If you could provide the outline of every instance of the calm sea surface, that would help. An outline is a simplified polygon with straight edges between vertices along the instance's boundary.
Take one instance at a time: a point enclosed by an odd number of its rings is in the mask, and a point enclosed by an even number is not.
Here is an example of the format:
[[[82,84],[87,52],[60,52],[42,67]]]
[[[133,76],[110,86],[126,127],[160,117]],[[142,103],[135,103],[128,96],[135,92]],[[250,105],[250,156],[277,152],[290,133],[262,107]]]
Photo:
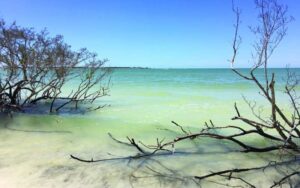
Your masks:
[[[0,124],[0,187],[90,187],[130,187],[132,183],[136,187],[158,187],[163,183],[154,178],[142,178],[137,181],[132,182],[132,174],[144,175],[145,166],[139,166],[139,161],[117,161],[94,164],[85,164],[70,159],[69,155],[73,154],[88,159],[92,158],[96,159],[137,154],[135,150],[119,144],[111,140],[107,133],[111,133],[116,137],[125,141],[127,136],[133,137],[148,144],[155,143],[157,138],[171,139],[180,135],[180,131],[173,126],[171,121],[175,121],[193,132],[202,128],[205,121],[213,120],[217,125],[234,124],[240,125],[239,122],[232,122],[231,119],[235,114],[233,106],[235,101],[241,109],[241,113],[251,117],[251,112],[244,101],[243,97],[250,101],[263,110],[262,114],[268,119],[269,108],[263,97],[258,94],[257,87],[248,81],[243,80],[228,69],[135,69],[119,68],[113,70],[110,96],[100,99],[96,104],[106,104],[110,106],[100,110],[83,114],[45,115],[37,114],[16,114],[13,119],[1,117]],[[184,175],[193,175],[226,168],[264,164],[271,156],[252,154],[243,155],[232,151],[238,148],[228,143],[220,143],[213,140],[201,140],[183,143],[177,146],[177,151],[191,152],[191,155],[178,155],[156,158],[160,163]],[[270,69],[276,76],[277,99],[284,108],[288,109],[289,103],[283,92],[286,74],[286,69]],[[162,187],[183,187],[180,182],[171,182],[165,181]],[[264,144],[264,140],[259,140],[250,137],[248,141]],[[257,77],[262,78],[262,70],[257,70]],[[194,187],[194,183],[186,183],[186,187]],[[159,168],[155,162],[148,162],[147,165],[154,165]],[[300,74],[300,69],[290,69],[296,72]],[[71,89],[73,84],[69,84],[67,89]],[[243,69],[242,72],[247,73],[248,69]],[[273,181],[268,179],[264,181]]]

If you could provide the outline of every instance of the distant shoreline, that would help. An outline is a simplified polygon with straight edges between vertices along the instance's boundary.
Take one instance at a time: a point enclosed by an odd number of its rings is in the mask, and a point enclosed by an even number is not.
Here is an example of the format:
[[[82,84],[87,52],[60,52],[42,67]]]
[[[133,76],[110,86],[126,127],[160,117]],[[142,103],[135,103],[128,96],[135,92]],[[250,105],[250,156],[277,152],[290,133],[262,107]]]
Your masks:
[[[195,69],[208,70],[216,69],[223,70],[229,70],[232,69],[228,67],[228,68],[223,67],[215,68],[208,68],[210,67],[205,68],[201,67],[197,68],[160,68],[142,67],[102,67],[100,68],[119,69],[143,69],[160,70],[194,70],[192,69],[197,70]],[[300,67],[288,67],[290,68],[284,67],[269,67],[269,69],[300,69]],[[248,68],[242,67],[240,68],[238,67],[234,69],[241,70],[248,70],[252,68]],[[78,66],[76,67],[72,67],[75,69],[81,69],[86,68],[88,67],[82,66]],[[258,70],[262,69],[264,68],[258,68]],[[51,67],[54,68],[60,68],[58,67]],[[0,69],[5,67],[1,67],[0,65]],[[20,66],[19,68],[21,68]]]
[[[201,67],[197,68],[158,68],[142,67],[101,67],[103,68],[120,69],[155,69],[170,70],[187,69],[232,69],[230,68],[221,67],[219,68],[205,68]],[[286,67],[271,67],[268,69],[287,69]],[[236,69],[243,70],[250,69],[252,68],[248,68],[242,67],[241,68],[237,67],[238,68],[234,68]],[[288,69],[300,69],[300,67],[289,67]],[[80,67],[73,67],[76,68],[87,68],[83,66],[78,66]],[[260,69],[264,69],[262,68],[257,68]]]

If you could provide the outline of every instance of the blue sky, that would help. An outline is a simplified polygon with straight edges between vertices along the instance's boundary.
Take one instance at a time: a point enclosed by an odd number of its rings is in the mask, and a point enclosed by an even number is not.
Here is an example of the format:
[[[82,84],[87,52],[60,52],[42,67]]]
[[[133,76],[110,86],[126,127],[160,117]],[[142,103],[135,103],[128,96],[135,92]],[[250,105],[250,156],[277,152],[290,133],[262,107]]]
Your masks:
[[[227,61],[231,56],[231,42],[233,35],[234,16],[231,10],[231,0],[91,0],[87,1],[79,0],[0,0],[0,16],[8,22],[16,21],[20,26],[33,27],[39,30],[46,27],[52,35],[59,34],[64,35],[66,41],[75,49],[86,47],[90,50],[98,53],[101,58],[108,58],[110,66],[136,66],[158,68],[205,68],[230,67]],[[275,67],[284,67],[288,64],[293,67],[300,67],[300,0],[280,0],[289,6],[289,12],[296,20],[289,25],[289,33],[273,57],[270,66]],[[253,38],[247,27],[256,22],[256,12],[253,0],[235,0],[242,10],[242,23],[241,34],[243,41],[236,67],[251,67],[251,55]]]

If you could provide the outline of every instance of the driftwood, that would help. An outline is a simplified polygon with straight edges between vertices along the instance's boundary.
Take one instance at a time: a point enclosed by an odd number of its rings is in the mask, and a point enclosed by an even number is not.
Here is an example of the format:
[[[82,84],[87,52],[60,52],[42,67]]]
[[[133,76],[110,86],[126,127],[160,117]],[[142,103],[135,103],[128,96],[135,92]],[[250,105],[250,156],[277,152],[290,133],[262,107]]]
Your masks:
[[[296,91],[299,81],[299,77],[289,71],[285,88],[286,97],[290,98],[292,114],[285,112],[283,107],[276,101],[275,74],[270,72],[268,67],[270,57],[278,46],[286,34],[288,23],[293,19],[287,15],[287,7],[278,3],[276,0],[255,0],[256,6],[259,12],[258,17],[259,21],[259,25],[255,27],[251,27],[251,31],[259,38],[254,47],[256,54],[253,55],[254,65],[252,69],[246,74],[234,68],[239,48],[241,42],[241,38],[238,34],[240,23],[240,10],[233,6],[233,11],[236,15],[236,19],[234,37],[232,46],[233,50],[233,55],[231,61],[232,71],[242,79],[246,80],[255,85],[258,89],[260,94],[264,97],[268,104],[270,109],[269,118],[264,118],[260,116],[260,112],[256,112],[255,105],[252,105],[246,98],[245,100],[256,118],[249,118],[240,111],[237,104],[233,105],[237,115],[232,118],[233,121],[238,121],[245,126],[226,125],[218,126],[211,121],[204,124],[204,128],[197,132],[190,132],[176,122],[171,122],[181,130],[182,135],[168,141],[157,139],[155,145],[147,145],[142,142],[138,142],[133,138],[127,138],[129,142],[125,142],[118,140],[110,135],[112,139],[122,144],[136,148],[138,153],[132,156],[121,158],[116,158],[112,160],[150,158],[161,154],[170,155],[176,154],[176,144],[185,140],[191,140],[199,138],[207,138],[211,139],[222,140],[233,143],[239,147],[239,152],[255,152],[259,153],[268,152],[273,152],[277,155],[286,158],[282,154],[291,156],[295,156],[294,164],[298,165],[298,161],[300,134],[299,126],[300,124],[300,101]],[[197,175],[188,177],[198,182],[215,177],[222,177],[228,180],[234,179],[239,181],[244,185],[250,187],[257,187],[248,181],[238,175],[246,172],[262,170],[266,168],[274,168],[278,166],[286,165],[286,163],[278,160],[274,165],[257,166],[246,168],[239,168],[223,170],[202,175]],[[270,187],[279,187],[289,182],[292,178],[299,178],[299,170],[289,173],[273,183]],[[265,146],[251,144],[241,139],[254,134],[258,140],[264,140],[269,145]],[[74,159],[84,162],[98,162],[104,160],[84,160],[74,156],[70,156]],[[257,77],[256,73],[260,67],[263,71],[263,79]],[[234,133],[228,134],[221,134],[224,129],[229,129]],[[153,170],[157,175],[162,174],[158,170]]]

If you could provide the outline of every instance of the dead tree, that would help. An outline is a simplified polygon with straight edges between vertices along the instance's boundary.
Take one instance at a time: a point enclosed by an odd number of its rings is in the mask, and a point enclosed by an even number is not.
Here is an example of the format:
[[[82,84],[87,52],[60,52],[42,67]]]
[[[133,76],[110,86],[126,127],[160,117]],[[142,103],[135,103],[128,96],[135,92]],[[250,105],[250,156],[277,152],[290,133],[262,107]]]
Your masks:
[[[267,102],[270,110],[269,114],[269,118],[262,118],[256,110],[246,99],[246,101],[256,118],[249,117],[241,112],[236,103],[234,107],[236,114],[231,120],[238,121],[246,126],[226,125],[217,126],[212,121],[205,123],[203,128],[198,132],[191,132],[175,122],[171,123],[180,128],[182,135],[168,141],[157,139],[155,144],[150,145],[135,141],[135,139],[128,137],[128,144],[114,138],[112,139],[122,144],[126,144],[136,148],[138,153],[122,159],[128,159],[145,158],[151,156],[176,154],[176,144],[185,140],[191,140],[201,138],[224,140],[232,143],[238,146],[240,152],[256,152],[260,153],[265,152],[278,151],[278,156],[282,153],[289,153],[295,156],[299,155],[300,128],[300,113],[299,98],[296,91],[299,82],[299,78],[296,75],[289,72],[285,88],[285,95],[290,99],[291,107],[289,110],[291,113],[284,111],[282,105],[276,99],[275,78],[275,74],[271,72],[268,67],[270,58],[286,34],[288,23],[293,19],[287,15],[287,7],[283,5],[279,4],[277,0],[255,0],[256,6],[259,12],[258,17],[259,24],[255,27],[251,27],[251,30],[258,40],[254,45],[255,54],[253,57],[254,64],[248,74],[244,74],[237,69],[233,68],[236,63],[236,59],[241,41],[239,34],[240,20],[240,11],[237,7],[232,7],[236,17],[235,29],[232,47],[233,49],[233,55],[231,61],[232,71],[242,79],[247,80],[258,88],[259,92]],[[255,187],[255,185],[238,176],[244,172],[262,170],[266,168],[274,167],[274,164],[265,164],[267,165],[257,167],[229,169],[191,177],[193,179],[199,181],[218,176],[224,177],[228,180],[234,179],[239,180],[246,186],[251,187]],[[257,139],[265,140],[269,144],[265,146],[255,145],[241,139],[250,135],[255,135]],[[280,186],[285,183],[291,178],[299,176],[299,172],[295,171],[283,177],[270,186],[273,187]],[[263,79],[257,78],[256,73],[261,67],[263,70]],[[99,160],[84,160],[74,156],[70,156],[74,159],[84,162],[96,162]],[[233,134],[223,134],[224,129],[230,129]],[[276,162],[275,166],[287,163]]]
[[[51,38],[46,30],[38,32],[31,28],[24,28],[19,26],[15,23],[8,25],[2,20],[0,20],[0,65],[1,69],[0,74],[0,111],[23,111],[26,107],[43,102],[49,102],[49,112],[58,112],[64,107],[72,105],[77,109],[79,103],[92,103],[97,99],[108,94],[109,88],[109,77],[110,69],[103,67],[108,60],[99,60],[96,54],[90,52],[84,48],[77,51],[72,50],[70,45],[66,44],[60,34]],[[70,84],[73,81],[71,91],[67,90],[66,85]]]

